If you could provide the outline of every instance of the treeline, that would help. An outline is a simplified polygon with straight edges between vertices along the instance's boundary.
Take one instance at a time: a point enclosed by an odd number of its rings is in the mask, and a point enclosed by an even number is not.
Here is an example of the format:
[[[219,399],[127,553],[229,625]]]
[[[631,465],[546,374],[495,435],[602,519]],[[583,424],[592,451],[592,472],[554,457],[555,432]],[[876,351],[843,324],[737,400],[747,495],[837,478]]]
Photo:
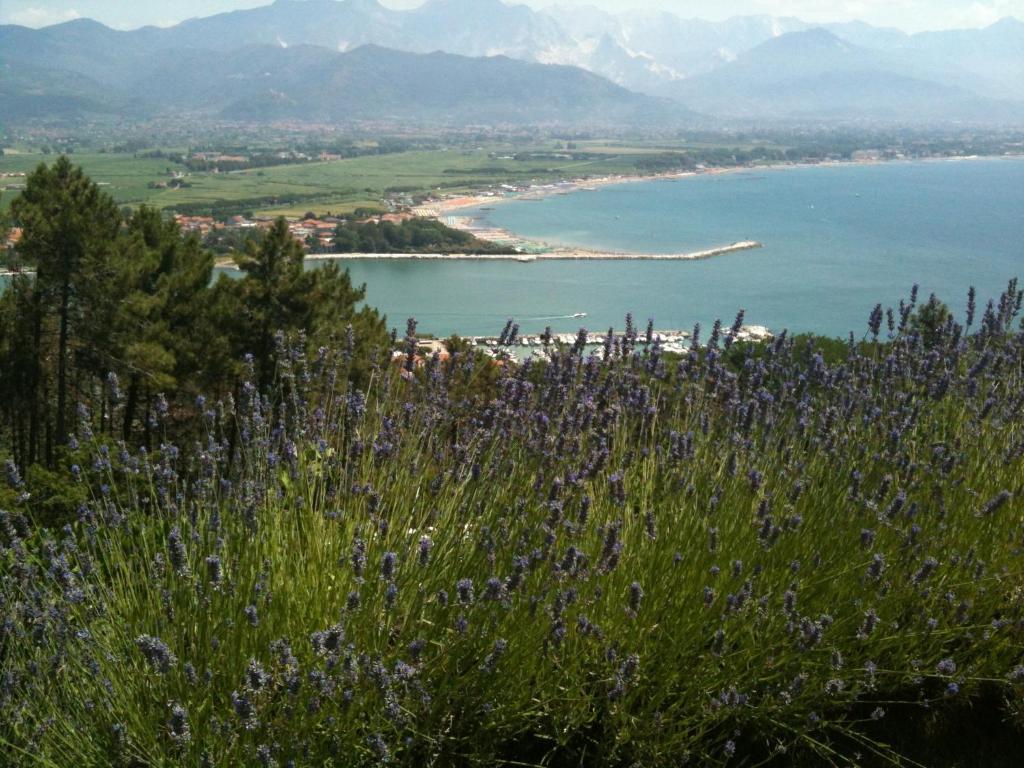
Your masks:
[[[294,147],[283,147],[276,149],[256,148],[245,145],[211,146],[194,148],[185,153],[165,151],[158,149],[137,153],[138,157],[144,158],[167,159],[194,172],[206,172],[216,170],[225,172],[318,162],[322,152],[342,159],[391,154],[416,150],[436,149],[440,144],[436,141],[415,141],[385,138],[373,143],[357,143],[352,141],[318,142],[301,143]],[[216,152],[226,156],[237,156],[246,157],[243,161],[198,158],[195,153]]]
[[[391,222],[342,222],[336,229],[334,251],[340,253],[476,253],[505,254],[516,252],[511,247],[480,240],[469,233],[451,228],[436,220],[421,218],[415,218],[395,224]]]
[[[200,201],[192,203],[179,203],[165,208],[164,210],[187,216],[210,216],[219,220],[224,220],[236,215],[244,215],[250,218],[255,210],[288,205],[296,205],[304,203],[318,202],[324,199],[324,195],[317,193],[312,194],[295,194],[283,196],[272,195],[233,200],[223,199]]]
[[[359,341],[349,352],[354,377],[367,369],[371,352],[387,343],[384,321],[372,308],[360,307],[366,288],[353,286],[347,273],[330,264],[314,270],[304,270],[304,253],[281,218],[258,244],[250,241],[235,257],[242,274],[236,279],[223,275],[214,282],[214,258],[195,237],[184,238],[177,225],[149,207],[129,215],[64,156],[51,166],[41,165],[28,177],[25,191],[12,203],[11,220],[24,231],[18,246],[19,257],[36,271],[34,276],[17,276],[0,298],[0,458],[8,457],[24,472],[60,467],[74,435],[84,429],[130,445],[155,447],[167,436],[152,433],[157,414],[164,424],[187,426],[203,413],[203,399],[234,395],[244,376],[263,388],[274,378],[280,354],[303,355],[325,345],[343,348],[350,337]],[[283,344],[294,335],[301,342]]]
[[[246,160],[222,160],[180,155],[171,155],[170,159],[193,172],[208,172],[216,170],[223,173],[246,170],[289,165],[304,164],[316,161],[314,157],[287,154],[282,156],[278,153],[256,153],[249,155],[245,153]]]

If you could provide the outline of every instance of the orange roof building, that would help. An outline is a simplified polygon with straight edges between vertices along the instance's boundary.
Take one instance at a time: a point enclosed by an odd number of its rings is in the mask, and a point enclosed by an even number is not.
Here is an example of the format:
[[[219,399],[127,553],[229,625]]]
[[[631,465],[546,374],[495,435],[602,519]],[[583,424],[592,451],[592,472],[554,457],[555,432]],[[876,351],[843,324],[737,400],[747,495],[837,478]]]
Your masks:
[[[5,246],[9,248],[14,247],[21,239],[23,235],[22,229],[16,227],[9,230],[9,231],[5,240]]]

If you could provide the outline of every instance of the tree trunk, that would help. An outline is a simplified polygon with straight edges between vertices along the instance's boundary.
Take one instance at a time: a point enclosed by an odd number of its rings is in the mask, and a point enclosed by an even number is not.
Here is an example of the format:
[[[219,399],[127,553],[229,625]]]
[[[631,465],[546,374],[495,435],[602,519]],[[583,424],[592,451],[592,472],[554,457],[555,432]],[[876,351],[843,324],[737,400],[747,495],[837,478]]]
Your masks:
[[[42,312],[40,296],[37,289],[34,299],[33,352],[33,360],[29,377],[30,379],[27,395],[30,400],[28,404],[29,409],[28,450],[25,465],[27,466],[36,462],[39,456],[40,434],[40,414],[39,401],[42,394],[41,390],[42,342]]]
[[[60,324],[58,346],[57,412],[56,417],[56,440],[61,444],[65,444],[67,437],[66,420],[67,396],[67,354],[69,331],[70,293],[70,282],[66,277],[62,286],[60,312]],[[52,456],[50,462],[52,466]]]

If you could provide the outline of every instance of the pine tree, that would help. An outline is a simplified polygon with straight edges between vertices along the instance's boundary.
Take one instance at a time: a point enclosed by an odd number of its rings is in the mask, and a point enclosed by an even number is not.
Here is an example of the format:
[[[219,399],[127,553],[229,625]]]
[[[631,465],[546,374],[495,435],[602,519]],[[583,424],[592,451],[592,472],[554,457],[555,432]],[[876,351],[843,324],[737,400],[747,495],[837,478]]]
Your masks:
[[[193,400],[198,382],[205,374],[222,369],[211,354],[212,339],[217,333],[206,321],[206,309],[213,269],[213,257],[201,249],[196,237],[183,238],[177,223],[164,219],[160,211],[143,206],[129,219],[117,246],[117,302],[111,309],[107,326],[111,329],[105,349],[103,339],[94,339],[95,348],[104,351],[104,363],[121,374],[126,384],[122,425],[124,439],[130,439],[137,419],[148,436],[149,414],[154,398],[161,393],[171,397],[175,392]]]
[[[30,287],[31,299],[20,306],[30,317],[32,328],[28,341],[35,359],[35,369],[29,376],[36,399],[30,414],[30,456],[35,459],[41,439],[46,463],[53,466],[56,445],[66,444],[69,428],[69,409],[73,398],[71,373],[72,355],[90,318],[87,311],[88,297],[101,292],[103,278],[108,274],[111,248],[116,239],[121,222],[120,214],[111,197],[102,191],[65,157],[61,157],[51,166],[41,165],[27,178],[25,191],[12,203],[12,217],[23,230],[18,253],[36,269],[36,277]],[[40,403],[49,397],[51,380],[53,403]]]
[[[225,278],[218,284],[219,310],[225,326],[233,325],[235,341],[234,353],[238,359],[247,354],[252,355],[260,387],[266,388],[273,382],[277,366],[277,333],[282,330],[287,336],[303,332],[311,346],[342,342],[351,324],[357,345],[355,355],[359,363],[356,368],[364,367],[372,351],[381,347],[387,340],[385,322],[374,309],[358,306],[365,297],[365,287],[352,287],[349,273],[332,264],[307,270],[304,264],[305,254],[301,244],[292,236],[284,219],[279,218],[258,246],[252,243],[238,260],[244,278],[236,282]]]

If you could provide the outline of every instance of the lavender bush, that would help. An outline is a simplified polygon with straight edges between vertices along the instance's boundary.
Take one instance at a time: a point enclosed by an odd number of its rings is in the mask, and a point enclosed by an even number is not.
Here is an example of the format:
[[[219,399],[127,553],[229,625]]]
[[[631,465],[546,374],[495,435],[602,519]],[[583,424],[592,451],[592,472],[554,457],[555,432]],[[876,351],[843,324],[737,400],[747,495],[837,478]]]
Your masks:
[[[494,376],[494,363],[469,353],[379,368],[365,392],[346,387],[345,355],[308,360],[282,346],[277,388],[266,394],[247,384],[234,402],[205,403],[205,437],[197,444],[145,454],[81,437],[71,458],[93,498],[63,531],[36,529],[18,507],[0,513],[0,748],[15,764],[53,766],[313,766],[539,764],[676,766],[810,761],[814,764],[900,763],[900,752],[883,738],[885,723],[921,712],[954,713],[993,700],[1006,728],[1021,728],[1024,685],[1024,334],[1016,324],[1022,296],[1013,283],[971,336],[950,318],[923,326],[912,302],[891,313],[888,339],[880,306],[871,314],[869,334],[836,362],[783,336],[761,347],[732,343],[735,331],[716,324],[706,345],[672,360],[630,323],[626,339],[588,356],[583,342],[553,351],[550,362],[500,366],[493,392],[475,385]]]

